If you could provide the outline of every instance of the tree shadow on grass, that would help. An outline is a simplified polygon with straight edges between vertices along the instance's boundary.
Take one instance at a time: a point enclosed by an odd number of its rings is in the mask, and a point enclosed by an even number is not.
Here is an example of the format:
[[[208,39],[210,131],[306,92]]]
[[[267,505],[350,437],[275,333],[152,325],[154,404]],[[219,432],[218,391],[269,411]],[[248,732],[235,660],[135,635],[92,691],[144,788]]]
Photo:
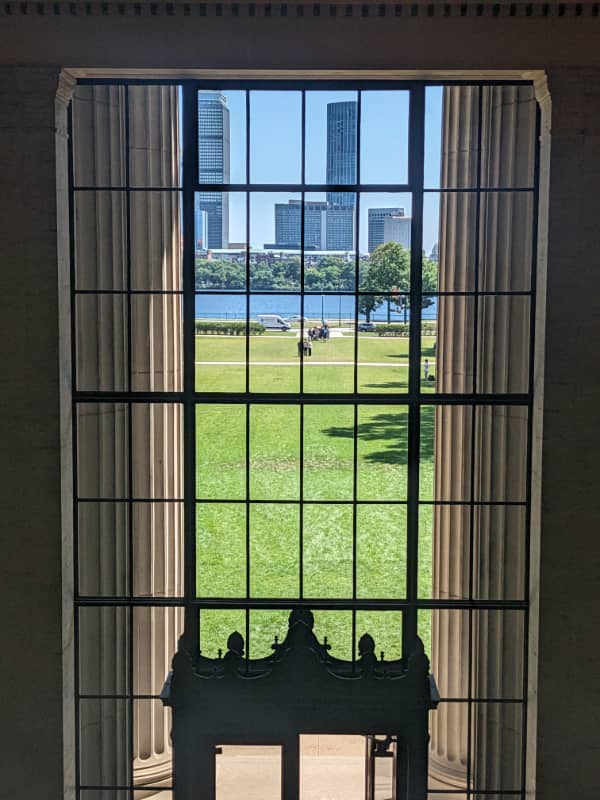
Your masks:
[[[362,455],[362,460],[369,463],[382,464],[406,465],[408,461],[408,411],[401,412],[382,412],[375,415],[368,421],[360,422],[357,427],[357,433],[358,439],[364,442],[374,443],[375,447],[380,443],[381,449],[374,449]],[[420,462],[433,461],[434,439],[435,411],[433,406],[424,406],[421,412],[421,431]],[[323,429],[322,433],[334,437],[351,439],[355,436],[353,426],[338,426]]]

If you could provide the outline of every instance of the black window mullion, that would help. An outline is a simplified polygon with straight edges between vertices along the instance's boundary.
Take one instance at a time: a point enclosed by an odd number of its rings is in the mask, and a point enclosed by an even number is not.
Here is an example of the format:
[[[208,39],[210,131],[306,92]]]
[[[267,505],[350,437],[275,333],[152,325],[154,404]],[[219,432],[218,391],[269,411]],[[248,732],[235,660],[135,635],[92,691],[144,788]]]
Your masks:
[[[198,128],[198,95],[193,85],[185,85],[182,92],[183,102],[183,282],[184,360],[184,580],[185,611],[184,638],[186,649],[195,658],[199,652],[199,614],[192,602],[196,595],[196,512],[195,497],[196,451],[195,360],[195,291],[194,206],[195,198],[193,186],[198,174],[199,133]]]
[[[415,603],[418,593],[419,476],[420,468],[420,379],[422,280],[423,200],[424,169],[425,92],[422,85],[411,92],[409,118],[409,171],[412,190],[412,210],[410,264],[410,316],[409,339],[409,377],[407,501],[407,531],[406,574],[407,600]],[[417,632],[417,607],[407,609],[403,616],[403,651],[406,656],[413,649]]]

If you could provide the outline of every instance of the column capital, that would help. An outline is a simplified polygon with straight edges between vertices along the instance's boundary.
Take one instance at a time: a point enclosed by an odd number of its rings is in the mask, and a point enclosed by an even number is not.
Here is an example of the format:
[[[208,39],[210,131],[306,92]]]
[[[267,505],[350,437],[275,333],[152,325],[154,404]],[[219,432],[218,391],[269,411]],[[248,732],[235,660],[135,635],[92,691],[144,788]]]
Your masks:
[[[61,104],[62,106],[67,107],[71,101],[75,87],[77,82],[74,76],[67,70],[62,70],[58,79],[58,85],[56,93],[56,102]]]

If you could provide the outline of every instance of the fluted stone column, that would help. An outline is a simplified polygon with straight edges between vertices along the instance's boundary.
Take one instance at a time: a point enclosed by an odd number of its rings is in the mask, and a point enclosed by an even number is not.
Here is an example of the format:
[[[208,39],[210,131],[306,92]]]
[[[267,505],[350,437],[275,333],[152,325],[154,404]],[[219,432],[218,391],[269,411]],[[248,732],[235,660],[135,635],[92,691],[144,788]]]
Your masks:
[[[84,295],[77,300],[78,384],[79,389],[127,390],[130,370],[133,391],[179,391],[182,387],[182,307],[180,294],[151,294],[181,291],[180,201],[178,192],[142,191],[129,193],[129,229],[127,221],[127,198],[122,191],[79,193],[76,211],[76,252],[79,289],[126,289],[128,285],[127,252],[131,255],[131,289],[149,294],[119,295]],[[80,483],[79,494],[93,496],[168,501],[133,503],[130,516],[126,504],[99,504],[86,508],[85,533],[91,547],[80,551],[80,580],[92,594],[111,595],[173,596],[182,594],[183,526],[181,508],[172,499],[182,497],[182,422],[180,409],[172,404],[133,404],[130,411],[123,405],[84,406],[79,425],[88,445],[79,455]],[[74,104],[75,174],[78,185],[123,186],[129,157],[129,183],[136,187],[176,187],[179,173],[178,89],[171,87],[130,87],[127,102],[122,87],[77,87]],[[131,625],[125,611],[85,609],[84,669],[88,680],[104,692],[125,691],[128,671],[132,666],[135,693],[158,694],[167,671],[182,627],[178,609],[134,608]],[[135,702],[132,762],[134,785],[170,783],[171,754],[168,721],[159,701]],[[104,701],[89,721],[88,730],[97,730],[96,743],[85,752],[96,783],[124,783],[127,770],[120,762],[127,757],[127,703]],[[133,587],[128,587],[128,535],[133,537]],[[132,442],[132,486],[128,486],[127,449],[129,435]],[[127,636],[133,636],[133,665],[128,664]],[[126,113],[129,121],[129,155],[125,148]],[[127,348],[127,332],[131,331],[131,348]]]
[[[534,151],[535,101],[532,87],[483,87],[480,111],[477,89],[466,87],[445,88],[441,186],[469,189],[478,186],[477,166],[481,163],[481,186],[508,187],[532,183]],[[477,199],[475,193],[450,193],[441,195],[439,291],[495,291],[528,289],[531,261],[532,200],[529,194],[480,194],[479,251],[476,255]],[[527,392],[529,371],[529,300],[502,297],[473,299],[441,298],[438,317],[437,388],[442,393],[472,392],[474,383],[480,392]],[[475,501],[525,500],[527,420],[523,410],[506,406],[481,408],[474,416],[469,408],[440,407],[436,415],[435,466],[435,496],[437,500],[470,500],[472,489]],[[525,516],[508,508],[477,508],[473,522],[473,572],[470,576],[470,522],[468,509],[457,505],[436,507],[434,526],[434,598],[467,600],[472,586],[475,599],[519,599],[523,597]],[[522,631],[514,616],[477,611],[473,614],[472,695],[483,697],[520,697],[523,688],[515,676],[521,667],[523,650]],[[520,751],[510,749],[510,731],[521,729],[516,709],[478,704],[472,718],[472,733],[475,746],[471,782],[481,788],[518,788],[520,784]],[[441,611],[433,614],[432,662],[443,696],[468,696],[469,613]],[[467,713],[464,705],[442,704],[432,721],[430,768],[437,785],[453,789],[467,786]],[[478,336],[477,371],[474,365],[474,331]],[[479,154],[478,120],[482,120],[481,150]],[[471,463],[472,441],[475,446],[475,464]]]

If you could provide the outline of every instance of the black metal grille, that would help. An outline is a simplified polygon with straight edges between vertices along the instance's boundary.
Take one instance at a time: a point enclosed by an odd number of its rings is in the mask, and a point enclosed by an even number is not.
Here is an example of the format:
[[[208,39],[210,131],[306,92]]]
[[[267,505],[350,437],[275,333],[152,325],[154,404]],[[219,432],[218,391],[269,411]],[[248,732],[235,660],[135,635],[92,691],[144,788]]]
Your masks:
[[[320,611],[348,614],[351,654],[356,653],[357,617],[362,612],[399,613],[404,649],[412,643],[426,614],[466,615],[468,634],[468,688],[465,696],[442,695],[442,702],[462,704],[466,710],[466,785],[454,791],[431,788],[432,794],[525,796],[526,711],[531,463],[538,158],[531,186],[482,186],[482,105],[479,101],[477,184],[469,187],[428,187],[424,181],[425,137],[425,91],[436,83],[392,82],[184,82],[179,85],[182,131],[182,185],[131,185],[129,94],[152,84],[140,81],[82,81],[83,86],[117,87],[125,118],[123,143],[125,171],[122,185],[77,184],[72,151],[70,165],[74,494],[77,759],[77,787],[80,800],[135,798],[144,785],[134,782],[131,759],[135,748],[134,733],[149,704],[158,705],[157,680],[141,687],[136,671],[135,615],[148,612],[160,617],[170,609],[183,610],[187,645],[193,652],[200,649],[203,613],[218,611],[243,612],[247,648],[252,649],[255,614],[304,606]],[[246,236],[250,237],[252,192],[295,193],[304,202],[308,192],[337,192],[355,195],[354,291],[334,292],[354,299],[354,321],[358,321],[361,290],[361,198],[368,193],[409,193],[411,200],[408,383],[404,391],[365,392],[360,379],[359,336],[354,333],[351,391],[307,392],[305,355],[299,354],[297,392],[253,391],[251,336],[244,337],[243,391],[205,391],[196,378],[196,295],[222,294],[221,290],[195,289],[194,198],[197,192],[242,193],[246,199]],[[481,255],[480,228],[483,197],[505,193],[526,195],[532,199],[532,241],[528,289],[493,289],[480,285],[479,270],[474,269],[474,284],[469,290],[422,292],[423,211],[426,198],[447,195],[473,196],[475,204],[475,253]],[[342,88],[357,91],[357,181],[344,186],[306,183],[306,92]],[[472,351],[473,383],[461,393],[425,392],[421,382],[421,321],[424,297],[472,304],[474,319]],[[251,91],[272,89],[301,92],[301,180],[290,184],[259,184],[251,182]],[[136,195],[163,197],[175,193],[180,200],[183,253],[182,285],[175,289],[140,289],[132,275],[132,210]],[[198,181],[198,90],[214,88],[246,91],[245,183],[203,184]],[[392,88],[409,92],[408,181],[400,184],[361,184],[361,92]],[[520,392],[493,391],[494,385],[480,385],[478,365],[483,353],[478,323],[482,305],[497,298],[522,298],[529,306],[529,380]],[[469,588],[465,596],[450,598],[420,597],[420,515],[444,506],[464,507],[469,520],[468,568]],[[183,305],[183,384],[157,390],[136,386],[132,366],[136,357],[133,324],[136,302],[156,302],[164,297]],[[244,589],[240,596],[197,594],[197,511],[218,504],[244,509]],[[478,555],[474,543],[475,515],[500,511],[525,515],[523,593],[515,597],[478,597],[474,583]],[[242,497],[197,495],[197,425],[205,409],[217,405],[242,411],[245,471]],[[336,500],[305,497],[307,409],[324,406],[350,410],[351,493]],[[367,596],[359,589],[359,514],[378,504],[402,509],[406,517],[404,591],[397,596]],[[526,480],[521,497],[489,497],[475,492],[477,459],[495,457],[476,441],[476,421],[498,406],[522,411],[526,441]],[[351,577],[348,596],[311,596],[306,590],[305,513],[316,506],[349,507],[351,514]],[[76,210],[86,196],[97,198],[104,192],[120,198],[123,205],[123,284],[107,288],[80,283]],[[360,496],[360,433],[364,410],[400,409],[406,420],[406,495],[382,500]],[[429,426],[438,408],[459,408],[471,417],[469,490],[461,497],[427,497],[420,480],[425,418]],[[286,499],[253,497],[251,428],[256,411],[269,406],[294,408],[297,415],[297,486]],[[252,590],[252,516],[260,505],[297,509],[297,592],[277,597]],[[167,596],[137,592],[134,572],[140,508],[184,516],[183,593]],[[473,785],[474,719],[481,704],[517,706],[521,726],[518,737],[522,763],[519,786]],[[136,453],[142,444],[145,415],[165,406],[182,425],[182,496],[146,496],[137,492]],[[474,686],[473,663],[478,618],[486,613],[515,621],[522,648],[517,667],[523,672],[519,696],[478,696]],[[123,357],[122,375],[86,385],[85,347],[78,320],[86,317],[86,302],[112,302],[111,313],[124,320],[120,339],[110,346]],[[89,548],[82,555],[82,520],[86,513],[123,515],[123,541],[113,543],[123,566],[103,590],[99,579],[82,580],[82,559],[91,557]],[[120,675],[94,687],[81,680],[93,645],[88,616],[120,615]],[[117,767],[110,782],[98,782],[86,767],[86,716],[93,705],[110,704],[113,710]],[[113,425],[112,442],[123,458],[113,457],[121,472],[110,493],[85,479],[88,461],[99,455],[85,437],[88,415],[102,416],[105,410]],[[244,298],[247,324],[252,320],[252,297],[269,293],[253,289],[250,246],[246,248],[245,289],[227,293]],[[305,250],[300,250],[299,289],[279,291],[297,297],[300,316],[304,318],[307,298],[323,293],[305,290]],[[471,83],[480,94],[491,83]],[[301,214],[301,238],[304,242],[305,220]]]

